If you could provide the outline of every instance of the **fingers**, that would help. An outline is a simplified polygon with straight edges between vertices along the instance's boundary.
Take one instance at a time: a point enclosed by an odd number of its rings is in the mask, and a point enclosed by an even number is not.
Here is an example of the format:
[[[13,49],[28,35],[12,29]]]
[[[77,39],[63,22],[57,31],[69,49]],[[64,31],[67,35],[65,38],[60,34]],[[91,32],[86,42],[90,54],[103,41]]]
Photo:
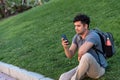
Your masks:
[[[64,40],[62,37],[61,41],[62,39],[62,43],[63,47],[65,47],[69,44],[67,40]]]
[[[62,39],[62,43],[65,43],[63,44],[68,45],[68,40],[66,40]]]

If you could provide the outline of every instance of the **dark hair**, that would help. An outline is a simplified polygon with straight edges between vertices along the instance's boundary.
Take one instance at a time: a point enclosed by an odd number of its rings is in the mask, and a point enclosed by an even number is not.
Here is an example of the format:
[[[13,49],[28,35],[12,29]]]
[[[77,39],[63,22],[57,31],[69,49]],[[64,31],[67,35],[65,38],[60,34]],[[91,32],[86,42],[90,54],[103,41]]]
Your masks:
[[[87,15],[83,14],[79,14],[75,16],[73,22],[80,21],[82,22],[80,23],[87,24],[88,24],[88,27],[90,23],[90,19]]]

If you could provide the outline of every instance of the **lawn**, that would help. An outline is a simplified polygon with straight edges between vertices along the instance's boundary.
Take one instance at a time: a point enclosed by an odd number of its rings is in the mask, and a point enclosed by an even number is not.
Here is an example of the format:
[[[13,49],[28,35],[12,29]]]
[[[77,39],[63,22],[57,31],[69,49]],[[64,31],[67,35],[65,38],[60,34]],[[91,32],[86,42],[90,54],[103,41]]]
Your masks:
[[[70,42],[72,41],[72,37],[73,37],[75,33],[74,28],[72,21],[74,16],[79,13],[84,13],[91,17],[91,21],[90,28],[94,28],[97,27],[102,30],[105,31],[113,33],[114,38],[116,47],[116,53],[112,58],[108,59],[109,66],[108,66],[106,74],[101,78],[98,80],[120,80],[119,73],[120,75],[119,67],[120,69],[120,48],[119,50],[120,45],[119,41],[120,41],[119,31],[120,27],[120,14],[119,16],[120,10],[120,1],[118,0],[68,0],[52,0],[45,4],[44,5],[33,8],[32,9],[18,15],[0,21],[0,60],[4,62],[12,64],[16,66],[45,75],[54,79],[57,80],[62,73],[67,71],[71,69],[76,66],[77,66],[78,63],[77,58],[77,54],[72,58],[74,59],[67,59],[64,53],[63,49],[61,45],[61,34],[66,34]],[[93,80],[88,78],[84,80]]]

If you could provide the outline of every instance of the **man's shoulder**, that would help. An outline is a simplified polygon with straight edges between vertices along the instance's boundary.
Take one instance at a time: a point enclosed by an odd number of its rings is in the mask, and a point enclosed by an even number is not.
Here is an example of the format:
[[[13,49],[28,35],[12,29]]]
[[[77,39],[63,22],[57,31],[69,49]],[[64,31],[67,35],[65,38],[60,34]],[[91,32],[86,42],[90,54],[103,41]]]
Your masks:
[[[72,40],[73,43],[77,44],[81,39],[79,35],[77,34],[75,34]]]
[[[98,37],[100,36],[93,30],[90,30],[88,36],[97,38]]]
[[[87,41],[91,42],[95,44],[99,44],[97,43],[101,41],[100,40],[99,35],[95,32],[91,30],[88,35],[87,34],[86,41]]]

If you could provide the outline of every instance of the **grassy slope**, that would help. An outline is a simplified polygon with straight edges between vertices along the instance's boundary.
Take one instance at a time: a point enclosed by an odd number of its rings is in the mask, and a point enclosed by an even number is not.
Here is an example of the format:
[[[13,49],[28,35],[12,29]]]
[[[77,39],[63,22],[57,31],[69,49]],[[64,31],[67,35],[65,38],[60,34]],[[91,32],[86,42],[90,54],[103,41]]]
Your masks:
[[[76,59],[77,55],[71,60],[67,59],[64,54],[60,41],[61,37],[62,32],[63,33],[67,34],[69,40],[71,41],[72,38],[74,34],[75,34],[74,29],[72,22],[73,17],[78,13],[80,12],[88,14],[91,18],[91,28],[98,26],[101,30],[108,31],[112,32],[115,38],[115,41],[117,49],[116,55],[112,58],[108,60],[109,64],[109,68],[106,70],[108,71],[105,76],[98,80],[119,80],[120,78],[117,74],[120,74],[119,70],[120,64],[119,65],[120,48],[119,50],[120,45],[119,40],[120,40],[119,33],[120,25],[119,27],[120,21],[120,15],[119,17],[120,9],[120,1],[118,0],[110,0],[112,1],[106,0],[99,0],[101,1],[95,0],[68,0],[70,1],[64,0],[54,0],[53,2],[46,4],[43,6],[37,7],[30,10],[26,12],[0,22],[0,60],[4,62],[13,64],[22,68],[24,68],[28,70],[33,71],[44,74],[57,80],[61,73],[62,73],[76,66],[78,63]]]

